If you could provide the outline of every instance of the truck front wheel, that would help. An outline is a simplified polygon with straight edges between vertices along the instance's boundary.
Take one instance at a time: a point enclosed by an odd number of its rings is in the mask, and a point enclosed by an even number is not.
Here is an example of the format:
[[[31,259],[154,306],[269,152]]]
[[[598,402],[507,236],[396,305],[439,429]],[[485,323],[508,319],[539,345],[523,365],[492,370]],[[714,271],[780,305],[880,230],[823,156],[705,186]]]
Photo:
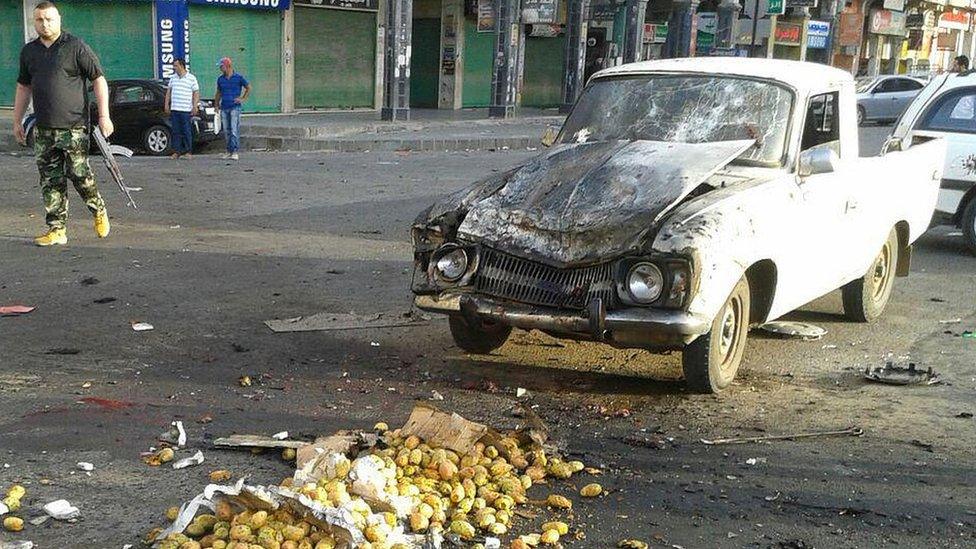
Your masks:
[[[744,276],[736,285],[720,312],[713,321],[709,332],[703,335],[684,348],[682,360],[684,376],[689,390],[698,393],[717,393],[728,387],[732,383],[741,362],[745,347],[750,319],[750,291],[748,282]]]
[[[899,242],[896,231],[892,229],[885,243],[866,274],[861,278],[846,284],[842,289],[842,298],[845,316],[852,321],[865,323],[870,322],[881,316],[891,296],[898,262]]]
[[[512,330],[510,326],[482,321],[470,322],[463,315],[449,315],[449,324],[452,336],[456,345],[468,353],[477,354],[487,354],[502,346],[508,338]]]

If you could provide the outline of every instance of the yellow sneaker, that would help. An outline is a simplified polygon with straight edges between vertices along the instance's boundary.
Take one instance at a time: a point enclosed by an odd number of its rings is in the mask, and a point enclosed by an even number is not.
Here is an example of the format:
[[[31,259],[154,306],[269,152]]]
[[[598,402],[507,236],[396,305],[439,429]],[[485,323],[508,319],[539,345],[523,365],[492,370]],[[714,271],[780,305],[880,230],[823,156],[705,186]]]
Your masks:
[[[103,211],[95,215],[94,226],[96,234],[99,238],[104,238],[108,236],[110,231],[110,225],[109,218],[106,211]]]
[[[52,229],[44,235],[37,237],[34,241],[37,246],[46,247],[56,245],[63,245],[67,243],[66,230],[62,228],[63,229]]]

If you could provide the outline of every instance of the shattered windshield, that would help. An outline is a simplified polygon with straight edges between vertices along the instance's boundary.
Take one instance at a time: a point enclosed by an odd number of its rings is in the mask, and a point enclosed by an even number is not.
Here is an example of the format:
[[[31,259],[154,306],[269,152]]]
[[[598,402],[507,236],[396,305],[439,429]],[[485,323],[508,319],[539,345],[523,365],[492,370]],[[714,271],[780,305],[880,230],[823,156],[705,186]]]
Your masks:
[[[643,76],[598,80],[588,86],[565,123],[559,139],[559,143],[576,143],[613,140],[646,140],[670,142],[699,143],[748,139],[756,139],[756,144],[741,155],[738,159],[764,165],[779,164],[783,155],[793,96],[787,88],[769,82],[725,76],[699,75],[641,75]]]

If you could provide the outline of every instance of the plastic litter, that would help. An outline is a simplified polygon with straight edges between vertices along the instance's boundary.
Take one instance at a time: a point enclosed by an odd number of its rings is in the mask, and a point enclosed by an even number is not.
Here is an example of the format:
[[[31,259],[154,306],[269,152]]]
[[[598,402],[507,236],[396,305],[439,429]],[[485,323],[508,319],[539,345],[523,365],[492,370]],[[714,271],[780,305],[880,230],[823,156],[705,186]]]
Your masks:
[[[33,542],[27,541],[12,541],[6,542],[0,541],[0,549],[32,549],[35,547]]]
[[[282,431],[272,435],[272,439],[279,440],[284,440],[289,438],[289,434],[288,431]]]
[[[137,332],[150,331],[154,329],[154,325],[144,322],[132,322],[131,325],[132,329]]]
[[[29,313],[35,310],[35,307],[28,306],[12,305],[7,306],[0,306],[0,316],[17,316]]]
[[[179,469],[183,469],[192,466],[198,465],[204,463],[204,456],[202,451],[197,451],[193,456],[179,460],[173,463],[173,468],[178,470]]]
[[[61,499],[62,500],[57,500],[44,505],[43,510],[52,518],[65,521],[74,519],[80,516],[80,510],[69,503],[67,500]]]
[[[94,471],[95,467],[92,463],[86,462],[78,462],[77,465],[78,469],[85,472],[89,472]]]
[[[775,321],[762,325],[760,329],[771,334],[783,337],[796,338],[808,341],[819,340],[827,334],[827,330],[821,327],[808,323],[789,321]]]
[[[701,442],[706,445],[739,444],[783,440],[836,436],[850,436],[859,437],[864,434],[864,430],[856,427],[852,427],[844,430],[810,432],[791,434],[736,438],[714,439],[701,439]]]

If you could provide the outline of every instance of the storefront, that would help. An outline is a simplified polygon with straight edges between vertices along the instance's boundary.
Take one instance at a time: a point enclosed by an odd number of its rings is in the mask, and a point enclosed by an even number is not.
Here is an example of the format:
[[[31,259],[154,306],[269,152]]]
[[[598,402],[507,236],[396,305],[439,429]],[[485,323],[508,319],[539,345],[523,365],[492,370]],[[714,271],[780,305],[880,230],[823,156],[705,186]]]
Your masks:
[[[377,55],[377,20],[378,0],[295,0],[294,27],[295,59],[295,106],[300,109],[317,108],[373,108],[375,103]]]
[[[440,65],[441,0],[414,0],[413,7],[410,76],[410,106],[416,108],[437,108]]]
[[[874,8],[870,10],[868,23],[866,43],[862,50],[866,59],[862,60],[868,76],[873,76],[880,74],[898,74],[905,41],[907,37],[906,22],[906,16],[905,12]]]
[[[246,107],[248,112],[276,112],[281,110],[282,70],[282,23],[281,4],[276,0],[256,0],[247,4],[234,1],[210,0],[190,0],[189,12],[191,53],[189,66],[199,80],[202,96],[209,96],[215,92],[216,80],[220,73],[217,64],[221,58],[227,56],[233,59],[235,70],[247,78],[253,88]]]
[[[521,105],[527,107],[545,108],[558,107],[561,103],[563,76],[565,69],[565,44],[566,2],[558,2],[554,0],[522,0],[522,22],[524,26],[524,48]]]

